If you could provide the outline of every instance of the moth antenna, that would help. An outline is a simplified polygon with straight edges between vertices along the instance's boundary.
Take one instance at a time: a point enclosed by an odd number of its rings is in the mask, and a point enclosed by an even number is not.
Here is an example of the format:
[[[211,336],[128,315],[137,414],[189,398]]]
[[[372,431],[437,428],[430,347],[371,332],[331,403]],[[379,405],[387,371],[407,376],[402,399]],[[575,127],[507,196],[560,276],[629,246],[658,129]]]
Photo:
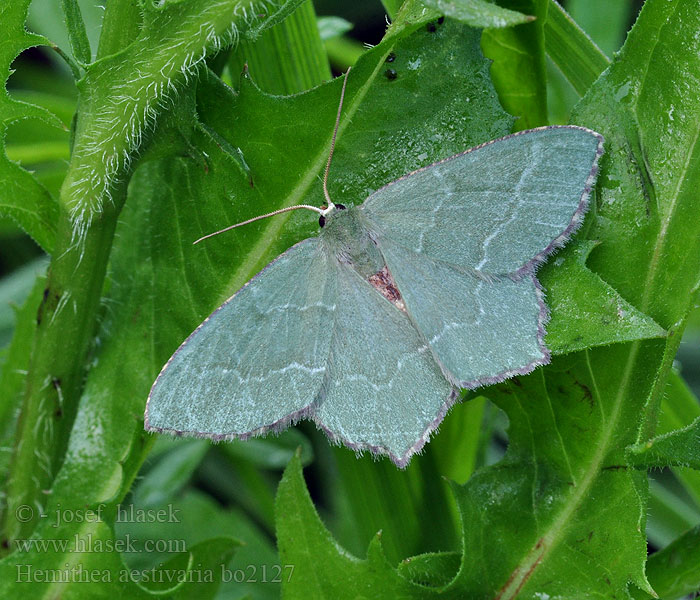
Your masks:
[[[307,209],[318,213],[323,217],[335,209],[336,205],[332,201],[328,192],[327,185],[330,167],[335,147],[347,82],[348,77],[351,67],[348,67],[344,79],[333,133],[330,150],[324,174],[323,185],[324,195],[328,206],[324,209],[313,206],[304,204],[296,205],[284,208],[246,220],[206,235],[201,237],[192,243],[193,245],[214,236],[244,225],[266,218],[294,210],[301,209]]]
[[[347,82],[348,77],[351,67],[348,67],[344,79],[339,104],[332,138],[330,150],[325,170],[323,182],[323,188],[324,194],[328,207],[325,213],[326,214],[336,207],[330,197],[327,187],[327,183],[329,174],[330,167],[335,147],[342,109]]]
[[[309,205],[301,204],[280,209],[266,214],[260,215],[242,222],[235,224],[214,232],[201,237],[192,243],[194,245],[206,239],[230,230],[253,222],[259,220],[294,210],[301,209],[308,209],[317,212],[322,215],[324,215],[325,211],[317,207]]]

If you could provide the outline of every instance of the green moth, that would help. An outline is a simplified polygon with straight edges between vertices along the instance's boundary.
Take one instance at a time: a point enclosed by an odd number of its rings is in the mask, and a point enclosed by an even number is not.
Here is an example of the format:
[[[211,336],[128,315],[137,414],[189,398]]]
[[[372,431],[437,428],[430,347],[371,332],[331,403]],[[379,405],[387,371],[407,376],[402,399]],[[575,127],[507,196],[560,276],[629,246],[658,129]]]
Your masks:
[[[319,234],[295,245],[266,267],[203,322],[168,360],[153,386],[146,406],[145,429],[224,440],[277,432],[301,419],[311,419],[333,440],[358,451],[387,455],[401,468],[421,449],[456,400],[460,388],[476,388],[529,372],[551,360],[544,338],[548,312],[535,271],[556,248],[563,246],[583,220],[603,149],[603,136],[580,126],[552,126],[520,132],[482,145],[409,174],[372,193],[360,206],[329,205],[321,213]]]

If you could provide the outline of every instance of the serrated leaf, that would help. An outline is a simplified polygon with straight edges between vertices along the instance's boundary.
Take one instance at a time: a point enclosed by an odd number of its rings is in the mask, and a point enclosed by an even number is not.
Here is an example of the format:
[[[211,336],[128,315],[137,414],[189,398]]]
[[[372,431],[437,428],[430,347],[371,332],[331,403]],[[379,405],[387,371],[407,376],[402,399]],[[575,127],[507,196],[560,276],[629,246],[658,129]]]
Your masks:
[[[369,545],[367,560],[359,560],[347,554],[336,543],[321,521],[306,490],[299,457],[295,456],[290,462],[279,484],[275,507],[278,546],[281,564],[294,564],[294,570],[288,581],[283,581],[284,596],[290,598],[313,597],[358,598],[370,589],[372,597],[383,598],[418,598],[421,588],[402,578],[387,562],[382,553],[379,534]]]
[[[398,573],[405,578],[417,584],[434,587],[439,587],[447,584],[453,579],[461,564],[461,556],[459,552],[441,552],[439,553],[429,553],[408,558],[401,562],[398,567]]]
[[[487,66],[478,48],[478,33],[447,22],[436,32],[419,31],[404,39],[383,43],[366,53],[353,69],[349,81],[329,183],[330,195],[338,201],[360,204],[372,190],[409,171],[507,131],[511,120],[498,106],[494,92],[481,85]],[[237,177],[226,183],[227,194],[235,199],[233,203],[220,195],[189,236],[193,240],[226,224],[236,222],[295,203],[319,204],[323,196],[318,176],[325,166],[339,94],[339,81],[287,99],[263,94],[244,78],[237,96],[221,86],[209,86],[200,96],[200,118],[227,140],[231,147],[241,149],[255,185],[251,188],[247,179]],[[215,237],[205,248],[214,256],[246,255],[244,261],[232,270],[228,262],[228,276],[220,295],[207,306],[211,309],[289,245],[318,231],[317,218],[297,211],[237,231],[236,235]],[[290,165],[283,148],[296,148],[296,165]],[[255,140],[272,139],[278,140],[275,149]],[[398,73],[396,80],[387,78],[384,71],[390,67]],[[202,254],[198,247],[186,251],[195,259]],[[283,125],[292,119],[299,124],[292,131]],[[462,95],[457,98],[447,87],[460,87]],[[383,62],[391,51],[397,56],[392,63]],[[422,115],[420,119],[407,119],[407,113]],[[416,96],[416,86],[427,92]]]
[[[644,586],[643,566],[646,554],[646,542],[640,531],[639,493],[645,489],[646,475],[619,467],[623,451],[617,447],[616,438],[634,436],[635,408],[621,405],[619,396],[598,393],[601,386],[608,390],[599,366],[625,355],[622,345],[596,350],[597,358],[586,351],[554,359],[549,368],[490,390],[487,394],[510,416],[509,445],[502,462],[477,472],[464,487],[454,486],[464,525],[465,555],[457,578],[448,588],[466,593],[507,597],[533,597],[542,589],[552,596],[584,597],[594,595],[624,595],[629,579]],[[639,383],[652,379],[641,370],[632,374]]]
[[[0,215],[10,217],[45,250],[50,253],[53,247],[58,209],[57,203],[33,175],[8,159],[4,151],[4,137],[9,125],[18,120],[28,118],[38,118],[53,126],[62,126],[59,119],[40,107],[11,99],[5,87],[10,74],[10,66],[15,57],[27,48],[48,43],[43,37],[28,33],[24,28],[29,0],[20,0],[16,2],[4,3],[0,10],[0,21],[3,25],[4,40],[0,47],[0,138],[2,145],[0,153]]]
[[[690,91],[699,79],[700,57],[693,32],[697,30],[697,14],[686,0],[647,2],[620,55],[576,108],[571,121],[601,130],[606,140],[606,150],[598,183],[598,201],[594,229],[587,235],[602,242],[590,255],[589,266],[615,287],[623,297],[650,316],[664,328],[673,329],[689,309],[691,292],[700,278],[700,238],[696,216],[700,207],[696,191],[700,183],[700,145],[698,141],[700,115],[698,98]]]
[[[618,342],[664,337],[667,333],[649,317],[643,314],[623,298],[608,284],[586,267],[587,257],[597,244],[590,240],[569,245],[549,261],[538,274],[545,289],[547,304],[551,312],[551,319],[547,327],[546,343],[555,355]]]
[[[647,468],[657,468],[671,466],[679,466],[700,469],[700,417],[682,429],[675,430],[656,437],[642,444],[638,444],[630,448],[629,462],[632,466]]]

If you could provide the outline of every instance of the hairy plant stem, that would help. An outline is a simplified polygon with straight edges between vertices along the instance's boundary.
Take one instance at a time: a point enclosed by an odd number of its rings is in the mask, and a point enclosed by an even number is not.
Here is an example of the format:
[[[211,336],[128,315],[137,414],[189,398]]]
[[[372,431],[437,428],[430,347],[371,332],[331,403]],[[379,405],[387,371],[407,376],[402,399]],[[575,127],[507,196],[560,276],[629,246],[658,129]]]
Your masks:
[[[29,535],[33,531],[57,472],[64,461],[85,378],[86,364],[96,328],[95,324],[117,219],[125,200],[126,190],[135,159],[149,141],[162,111],[177,101],[177,95],[197,73],[208,53],[217,51],[237,38],[239,27],[254,22],[263,5],[268,8],[278,6],[270,0],[225,0],[194,0],[144,8],[144,25],[140,28],[141,10],[134,0],[113,0],[108,4],[98,55],[103,59],[92,65],[78,83],[79,103],[71,162],[59,196],[60,216],[56,243],[38,323],[8,481],[5,510],[0,519],[6,542]],[[17,512],[25,504],[30,510]]]
[[[76,238],[69,207],[70,185],[64,185],[61,191],[59,220],[54,253],[49,269],[44,296],[37,315],[37,325],[23,402],[19,416],[3,511],[0,515],[3,546],[11,548],[11,541],[31,534],[39,519],[53,480],[64,459],[84,380],[86,359],[92,342],[102,289],[118,216],[125,199],[128,179],[122,178],[111,190],[112,199],[91,222],[83,237]],[[136,37],[140,16],[134,0],[112,0],[105,15],[104,31],[121,31],[122,35],[112,35],[101,39],[98,56],[108,55],[118,51],[131,41],[123,32]],[[69,168],[65,182],[70,182],[76,167],[75,160]],[[22,506],[32,507],[23,512]]]
[[[4,536],[8,541],[29,536],[38,521],[54,478],[64,459],[84,380],[84,367],[94,334],[95,322],[118,214],[123,203],[125,184],[120,191],[113,193],[113,202],[90,225],[83,239],[75,243],[70,215],[63,209],[59,222],[55,256],[50,265],[44,299],[37,314],[37,328],[22,408],[19,418],[15,447],[8,480],[6,512],[4,516]],[[20,507],[31,506],[31,511]]]

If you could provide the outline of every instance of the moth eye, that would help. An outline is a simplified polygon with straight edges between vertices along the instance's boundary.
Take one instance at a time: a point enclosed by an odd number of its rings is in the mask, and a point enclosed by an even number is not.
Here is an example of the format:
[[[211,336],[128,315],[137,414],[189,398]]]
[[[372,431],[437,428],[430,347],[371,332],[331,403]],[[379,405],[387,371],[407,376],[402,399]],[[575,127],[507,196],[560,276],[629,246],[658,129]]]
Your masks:
[[[324,227],[326,219],[325,220],[325,216],[321,215],[319,218],[319,225],[322,229]]]

